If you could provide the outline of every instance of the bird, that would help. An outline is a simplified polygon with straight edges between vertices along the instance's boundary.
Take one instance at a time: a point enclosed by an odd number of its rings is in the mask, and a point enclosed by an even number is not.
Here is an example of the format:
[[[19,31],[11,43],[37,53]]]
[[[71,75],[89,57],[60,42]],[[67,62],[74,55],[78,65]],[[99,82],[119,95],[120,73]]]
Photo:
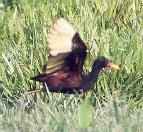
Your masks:
[[[84,74],[83,70],[83,66],[86,58],[87,56],[87,49],[86,45],[82,39],[81,39],[80,35],[74,28],[65,18],[61,17],[55,21],[49,32],[45,31],[46,38],[47,38],[49,53],[48,60],[44,66],[43,67],[43,73],[39,74],[34,77],[31,78],[32,80],[40,82],[44,84],[44,88],[40,89],[31,90],[31,93],[36,92],[47,92],[47,87],[50,92],[51,92],[67,94],[76,94],[84,93],[88,91],[89,91],[96,81],[99,75],[100,71],[104,68],[115,69],[119,69],[119,66],[115,64],[109,59],[103,56],[100,56],[95,59],[93,63],[92,69],[89,73],[85,74]]]

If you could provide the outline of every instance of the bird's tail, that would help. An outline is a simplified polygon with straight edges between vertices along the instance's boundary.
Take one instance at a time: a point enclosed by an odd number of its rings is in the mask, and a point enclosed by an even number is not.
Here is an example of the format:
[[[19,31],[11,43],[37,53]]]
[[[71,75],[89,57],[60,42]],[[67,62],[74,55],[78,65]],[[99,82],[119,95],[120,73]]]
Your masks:
[[[47,74],[43,73],[44,74],[41,74],[31,78],[31,80],[33,80],[41,82],[46,82],[47,78],[48,80]]]

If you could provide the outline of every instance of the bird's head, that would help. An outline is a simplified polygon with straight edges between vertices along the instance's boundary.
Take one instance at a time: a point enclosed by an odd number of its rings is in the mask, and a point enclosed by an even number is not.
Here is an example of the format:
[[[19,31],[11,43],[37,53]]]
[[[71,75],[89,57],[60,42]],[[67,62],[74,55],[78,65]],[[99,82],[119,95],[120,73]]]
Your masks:
[[[94,61],[93,68],[106,68],[115,69],[119,69],[119,66],[113,63],[112,62],[112,61],[102,56],[100,57],[96,57],[98,58]]]

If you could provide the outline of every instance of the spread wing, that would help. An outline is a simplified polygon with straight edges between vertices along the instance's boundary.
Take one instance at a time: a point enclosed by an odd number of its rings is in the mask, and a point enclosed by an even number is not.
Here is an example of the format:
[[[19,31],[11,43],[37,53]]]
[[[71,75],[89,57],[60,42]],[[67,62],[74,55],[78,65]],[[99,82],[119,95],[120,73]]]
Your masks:
[[[48,58],[47,64],[44,67],[44,73],[48,74],[61,69],[64,70],[72,71],[73,72],[82,71],[83,66],[87,53],[86,54],[86,49],[87,49],[85,44],[82,40],[79,35],[69,23],[63,18],[59,18],[55,23],[51,29],[49,33],[46,33],[48,44],[49,51],[50,55]]]

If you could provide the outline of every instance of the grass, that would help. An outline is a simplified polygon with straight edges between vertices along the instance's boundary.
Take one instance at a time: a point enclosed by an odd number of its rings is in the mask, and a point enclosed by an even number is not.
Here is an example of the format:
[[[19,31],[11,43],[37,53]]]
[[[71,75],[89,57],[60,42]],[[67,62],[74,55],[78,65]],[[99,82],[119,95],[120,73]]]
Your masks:
[[[62,0],[61,1],[55,0],[52,1],[48,0],[35,0],[31,1],[25,0],[8,0],[0,4],[0,70],[0,92],[0,121],[0,127],[2,131],[74,131],[143,131],[143,73],[142,75],[143,67],[142,55],[143,45],[143,2],[140,0],[119,0],[121,1],[113,0],[92,0],[88,1],[84,0],[68,0],[70,1]],[[42,71],[42,65],[47,61],[48,51],[47,46],[48,44],[43,32],[43,28],[47,28],[49,30],[53,22],[60,16],[64,16],[76,29],[80,34],[83,40],[86,42],[89,52],[84,68],[86,74],[91,68],[92,62],[97,55],[103,55],[111,59],[121,67],[119,71],[114,71],[104,70],[93,88],[93,91],[85,95],[67,95],[51,93],[38,95],[36,97],[36,102],[34,96],[28,97],[28,101],[23,100],[22,96],[25,91],[33,87],[41,87],[41,85],[30,80],[31,77]],[[83,122],[82,121],[87,119],[87,121]]]

